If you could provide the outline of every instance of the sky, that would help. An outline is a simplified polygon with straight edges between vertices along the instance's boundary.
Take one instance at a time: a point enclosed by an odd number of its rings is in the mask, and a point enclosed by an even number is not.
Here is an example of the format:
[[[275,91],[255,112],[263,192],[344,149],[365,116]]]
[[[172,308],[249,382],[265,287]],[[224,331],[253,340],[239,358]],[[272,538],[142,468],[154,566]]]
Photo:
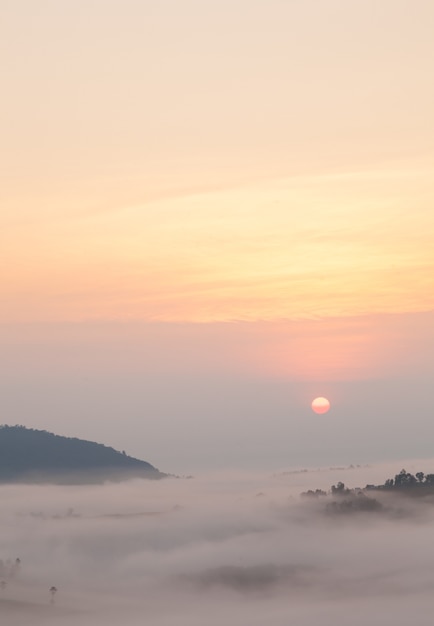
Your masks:
[[[4,0],[0,9],[1,54],[4,59],[0,111],[2,143],[0,201],[0,390],[2,421],[100,441],[151,462],[164,471],[194,473],[206,468],[311,466],[429,456],[433,432],[431,387],[434,374],[434,167],[433,3],[429,0],[218,0],[160,0]],[[326,416],[313,416],[309,404],[316,395],[327,395],[333,408]]]

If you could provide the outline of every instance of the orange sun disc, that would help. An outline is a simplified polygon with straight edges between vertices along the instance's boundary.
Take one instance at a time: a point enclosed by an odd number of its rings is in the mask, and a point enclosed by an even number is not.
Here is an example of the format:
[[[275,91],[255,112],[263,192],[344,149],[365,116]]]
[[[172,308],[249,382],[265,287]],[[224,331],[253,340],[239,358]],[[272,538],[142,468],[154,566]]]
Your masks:
[[[328,399],[324,397],[316,397],[312,402],[311,406],[313,411],[318,414],[323,414],[328,412],[330,408],[330,403]]]

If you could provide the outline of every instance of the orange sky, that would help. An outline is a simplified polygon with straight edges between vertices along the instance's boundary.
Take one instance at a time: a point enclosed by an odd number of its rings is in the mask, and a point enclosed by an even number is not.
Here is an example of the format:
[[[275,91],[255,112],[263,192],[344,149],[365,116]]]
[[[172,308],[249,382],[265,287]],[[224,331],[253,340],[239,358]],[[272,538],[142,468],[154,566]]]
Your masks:
[[[179,321],[273,320],[353,316],[376,313],[426,311],[434,308],[433,187],[427,166],[408,169],[268,180],[244,187],[167,198],[141,205],[81,215],[67,212],[36,220],[7,221],[2,234],[2,320],[46,321],[100,319],[133,319]]]
[[[342,375],[360,341],[374,350],[380,339],[349,337],[346,323],[361,316],[423,312],[434,310],[434,166],[432,113],[434,106],[432,73],[434,9],[432,2],[324,0],[320,3],[271,1],[206,3],[188,0],[184,3],[106,3],[99,0],[55,3],[20,0],[2,7],[2,41],[9,59],[1,105],[4,126],[1,200],[0,322],[11,323],[129,320],[200,323],[236,321],[281,323],[320,320],[331,325],[314,340],[300,330],[298,354],[311,354],[321,341],[321,355],[335,353],[334,367]],[[264,347],[263,362],[273,353]],[[338,318],[342,332],[332,329]]]

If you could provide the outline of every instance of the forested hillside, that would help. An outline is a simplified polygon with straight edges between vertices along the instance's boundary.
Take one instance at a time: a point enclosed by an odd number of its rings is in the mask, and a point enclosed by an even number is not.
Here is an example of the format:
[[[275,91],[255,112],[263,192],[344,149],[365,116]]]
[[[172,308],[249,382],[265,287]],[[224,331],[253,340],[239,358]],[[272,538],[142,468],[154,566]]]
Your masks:
[[[131,477],[160,478],[166,476],[149,463],[129,456],[110,447],[94,442],[60,436],[46,431],[25,428],[24,426],[14,426],[2,425],[0,429],[0,482],[39,482],[62,483],[81,483],[102,482],[106,480],[120,480]]]

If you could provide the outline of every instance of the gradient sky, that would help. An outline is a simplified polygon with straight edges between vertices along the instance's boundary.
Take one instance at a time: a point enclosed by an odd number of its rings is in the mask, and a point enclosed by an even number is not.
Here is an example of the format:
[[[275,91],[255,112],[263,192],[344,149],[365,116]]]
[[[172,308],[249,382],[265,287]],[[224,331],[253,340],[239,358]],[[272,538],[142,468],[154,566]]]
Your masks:
[[[4,64],[1,101],[2,141],[0,203],[0,315],[2,420],[95,439],[143,457],[167,471],[194,471],[201,466],[254,465],[277,466],[427,456],[434,431],[430,390],[434,369],[434,82],[434,4],[429,0],[182,0],[5,0],[0,9],[0,42]],[[314,395],[329,395],[333,408],[326,418],[312,417],[309,406]]]

